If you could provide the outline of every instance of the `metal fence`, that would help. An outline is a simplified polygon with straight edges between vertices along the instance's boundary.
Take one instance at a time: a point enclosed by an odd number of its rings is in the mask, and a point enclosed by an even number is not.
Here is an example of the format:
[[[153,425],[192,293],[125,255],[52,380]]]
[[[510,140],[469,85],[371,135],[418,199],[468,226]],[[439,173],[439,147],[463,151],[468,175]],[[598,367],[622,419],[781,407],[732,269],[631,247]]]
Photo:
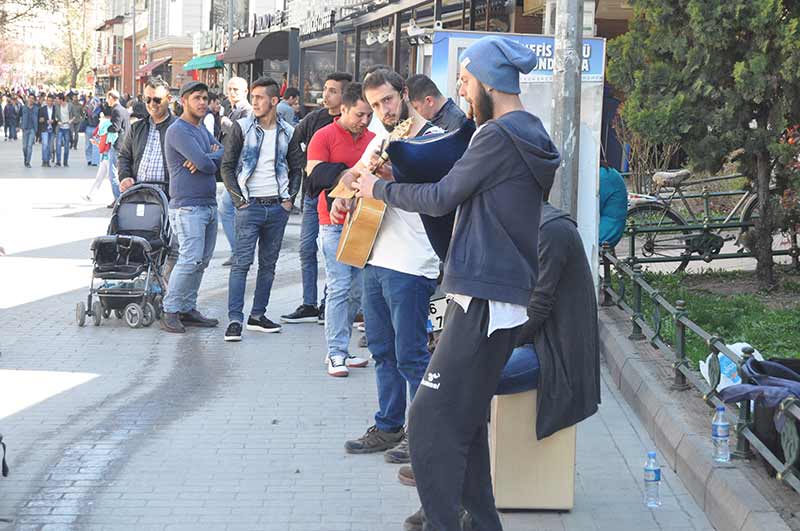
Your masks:
[[[796,491],[800,493],[800,479],[795,468],[800,456],[800,437],[798,433],[798,421],[800,417],[800,400],[793,398],[784,400],[779,407],[785,415],[786,421],[780,435],[781,445],[786,462],[781,461],[752,430],[752,401],[739,402],[738,406],[723,404],[718,397],[717,391],[721,378],[721,369],[717,354],[721,353],[736,364],[738,369],[753,354],[753,348],[744,348],[744,357],[729,349],[722,338],[712,335],[688,318],[686,304],[679,300],[674,305],[663,297],[659,291],[645,281],[641,264],[630,264],[614,255],[608,244],[604,244],[601,254],[603,273],[601,280],[601,306],[617,306],[631,317],[631,333],[629,338],[633,340],[647,340],[671,362],[674,370],[672,388],[681,391],[695,388],[703,394],[703,398],[709,406],[723,405],[738,418],[735,430],[737,437],[736,449],[731,453],[734,458],[745,459],[752,457],[754,450],[778,472],[776,478],[788,484]],[[694,334],[703,340],[711,353],[708,372],[711,385],[695,370],[690,367],[686,349],[687,333]],[[666,338],[661,335],[665,318],[674,324],[674,337]],[[653,306],[649,320],[643,312],[645,301]],[[626,289],[626,282],[632,286]]]

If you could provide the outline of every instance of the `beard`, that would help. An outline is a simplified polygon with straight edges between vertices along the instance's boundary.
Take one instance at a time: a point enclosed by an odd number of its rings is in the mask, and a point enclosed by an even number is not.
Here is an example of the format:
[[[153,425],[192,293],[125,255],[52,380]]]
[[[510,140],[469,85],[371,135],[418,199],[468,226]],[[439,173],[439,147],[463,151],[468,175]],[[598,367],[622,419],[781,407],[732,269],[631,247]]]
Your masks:
[[[476,125],[480,126],[492,118],[494,114],[494,103],[486,90],[483,86],[479,86],[479,89],[476,101],[472,103]]]
[[[408,104],[404,99],[401,103],[400,116],[393,123],[389,124],[383,123],[384,126],[388,133],[392,133],[396,126],[409,118],[409,111]]]

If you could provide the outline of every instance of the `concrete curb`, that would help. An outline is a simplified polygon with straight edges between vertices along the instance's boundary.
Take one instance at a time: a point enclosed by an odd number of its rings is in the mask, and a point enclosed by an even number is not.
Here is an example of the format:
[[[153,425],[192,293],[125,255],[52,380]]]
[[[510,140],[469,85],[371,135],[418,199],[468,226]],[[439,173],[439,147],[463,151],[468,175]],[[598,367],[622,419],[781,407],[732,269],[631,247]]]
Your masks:
[[[735,465],[717,465],[711,461],[712,447],[708,433],[695,433],[683,417],[681,405],[647,367],[652,362],[642,359],[634,343],[627,338],[628,332],[619,329],[612,313],[618,310],[602,308],[599,316],[601,351],[614,381],[655,442],[665,463],[678,475],[715,528],[720,530],[761,531],[790,531],[789,527],[764,497]]]

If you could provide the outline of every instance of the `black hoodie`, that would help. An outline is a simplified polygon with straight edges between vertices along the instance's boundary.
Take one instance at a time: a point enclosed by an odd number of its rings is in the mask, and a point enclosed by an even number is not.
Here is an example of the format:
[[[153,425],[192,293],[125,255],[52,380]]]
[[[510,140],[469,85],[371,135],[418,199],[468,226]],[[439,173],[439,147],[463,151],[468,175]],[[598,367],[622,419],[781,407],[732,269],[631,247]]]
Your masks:
[[[575,222],[568,214],[545,202],[543,208],[539,236],[539,271],[535,289],[528,306],[528,321],[519,332],[518,345],[534,343],[540,366],[537,399],[537,438],[541,439],[590,416],[597,411],[600,400],[599,339],[595,290],[590,266]]]
[[[534,288],[538,267],[538,233],[544,191],[549,190],[561,158],[538,117],[524,111],[513,111],[487,123],[475,136],[464,155],[440,182],[432,184],[413,184],[379,181],[374,186],[374,196],[399,209],[435,216],[443,216],[460,207],[446,260],[442,289],[449,293],[527,306]]]

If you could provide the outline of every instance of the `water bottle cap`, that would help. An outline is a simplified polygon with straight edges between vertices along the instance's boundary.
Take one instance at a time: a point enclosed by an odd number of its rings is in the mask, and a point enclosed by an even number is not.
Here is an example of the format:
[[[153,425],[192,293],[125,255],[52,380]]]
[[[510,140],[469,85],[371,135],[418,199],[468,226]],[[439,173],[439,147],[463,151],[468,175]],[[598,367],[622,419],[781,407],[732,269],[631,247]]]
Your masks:
[[[655,458],[656,456],[656,452],[654,451],[649,451],[648,453],[648,457],[651,458]]]
[[[724,412],[725,411],[725,407],[723,406],[717,406],[716,409],[716,411],[720,412]]]

